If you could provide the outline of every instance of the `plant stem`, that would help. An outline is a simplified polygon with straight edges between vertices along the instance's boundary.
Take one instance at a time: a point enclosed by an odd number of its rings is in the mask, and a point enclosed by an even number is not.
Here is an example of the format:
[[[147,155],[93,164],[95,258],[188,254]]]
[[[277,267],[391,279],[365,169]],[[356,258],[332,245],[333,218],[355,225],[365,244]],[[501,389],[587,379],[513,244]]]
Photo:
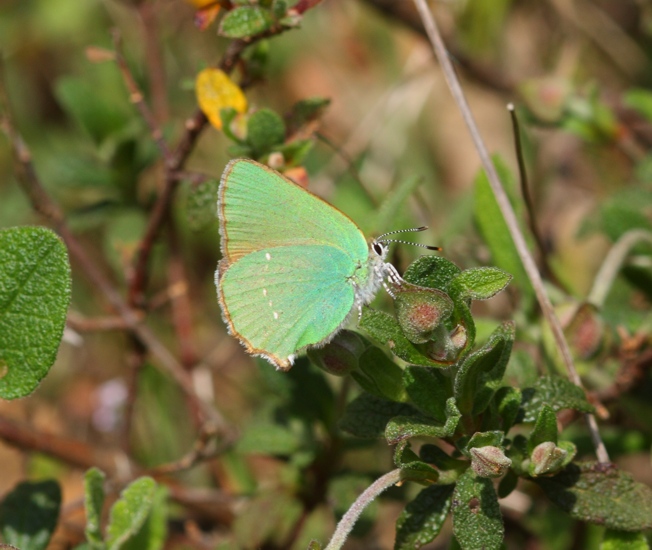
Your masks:
[[[413,0],[420,15],[436,56],[440,64],[449,88],[468,128],[500,210],[507,225],[524,268],[532,285],[539,304],[552,332],[572,382],[582,388],[582,382],[575,368],[573,360],[560,323],[554,312],[552,305],[543,285],[542,278],[526,244],[525,239],[520,230],[517,218],[506,194],[463,92],[434,19],[425,0]],[[594,416],[587,413],[585,416],[599,462],[605,463],[609,462],[608,454],[600,436]]]
[[[624,233],[612,247],[607,254],[595,278],[590,292],[587,301],[599,308],[603,307],[604,303],[616,277],[628,255],[631,249],[640,242],[645,242],[652,243],[652,234],[648,231],[640,229],[635,229]]]
[[[395,469],[382,476],[366,489],[347,511],[338,524],[334,534],[325,550],[338,550],[342,547],[360,515],[366,506],[385,490],[399,482],[401,473],[400,469]]]

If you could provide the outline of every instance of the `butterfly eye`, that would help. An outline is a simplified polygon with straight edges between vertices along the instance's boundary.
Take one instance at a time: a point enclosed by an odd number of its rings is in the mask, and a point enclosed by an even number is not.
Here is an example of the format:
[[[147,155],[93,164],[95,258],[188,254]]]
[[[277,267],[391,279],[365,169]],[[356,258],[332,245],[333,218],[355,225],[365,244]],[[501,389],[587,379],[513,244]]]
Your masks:
[[[373,243],[372,247],[374,251],[377,255],[382,257],[384,252],[384,246],[380,243],[376,242],[374,243]]]

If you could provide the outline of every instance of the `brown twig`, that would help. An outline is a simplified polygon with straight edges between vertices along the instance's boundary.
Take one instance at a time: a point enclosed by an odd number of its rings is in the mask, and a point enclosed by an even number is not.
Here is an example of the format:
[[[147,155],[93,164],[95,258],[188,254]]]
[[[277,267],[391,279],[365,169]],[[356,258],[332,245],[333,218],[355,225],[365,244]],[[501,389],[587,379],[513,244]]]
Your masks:
[[[125,454],[115,449],[111,450],[90,445],[75,439],[51,434],[36,430],[31,426],[25,425],[0,416],[0,438],[7,443],[24,451],[33,451],[45,454],[71,465],[84,469],[96,466],[105,472],[111,477],[122,479],[136,475],[137,468]]]
[[[214,442],[216,434],[213,430],[202,430],[191,451],[179,459],[175,461],[157,466],[149,470],[147,473],[155,477],[163,476],[181,472],[189,469],[199,463],[211,458],[218,456],[232,446],[234,440],[222,440],[219,445],[210,445]]]
[[[80,332],[97,332],[117,330],[128,330],[131,328],[122,316],[111,316],[91,318],[87,318],[73,311],[69,311],[66,321],[67,325],[74,330]]]
[[[434,18],[425,0],[414,0],[423,22],[435,53],[439,61],[449,88],[466,124],[480,158],[495,197],[525,270],[531,283],[540,306],[552,333],[572,382],[578,386],[583,387],[560,323],[553,309],[537,267],[528,249],[513,209],[510,203],[466,99],[459,81],[450,61],[443,41]],[[599,462],[609,463],[608,454],[600,436],[596,421],[593,415],[587,414],[586,419]]]
[[[531,193],[526,169],[521,137],[520,127],[513,103],[509,103],[507,107],[512,123],[515,150],[518,166],[521,192],[523,197],[528,219],[530,231],[533,235],[542,267],[545,274],[558,285],[560,284],[555,275],[549,263],[543,238],[539,229],[537,221],[535,208]]]

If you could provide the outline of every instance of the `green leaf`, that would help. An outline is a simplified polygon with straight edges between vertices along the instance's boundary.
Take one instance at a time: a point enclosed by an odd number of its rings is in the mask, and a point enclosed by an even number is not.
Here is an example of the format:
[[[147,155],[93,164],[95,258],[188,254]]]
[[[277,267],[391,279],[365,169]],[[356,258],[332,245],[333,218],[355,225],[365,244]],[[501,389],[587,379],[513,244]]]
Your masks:
[[[131,538],[135,536],[144,524],[152,508],[156,491],[156,482],[150,477],[141,477],[131,483],[127,488],[122,491],[120,499],[114,503],[111,509],[107,531],[106,541],[108,550],[118,550]]]
[[[275,22],[270,11],[258,6],[241,6],[233,9],[224,16],[219,27],[219,34],[229,38],[242,38],[251,37],[270,29]]]
[[[314,139],[300,139],[298,140],[294,140],[288,143],[285,143],[275,148],[278,152],[282,153],[284,158],[286,167],[295,167],[301,165],[310,151],[311,151],[314,145]]]
[[[503,290],[508,285],[513,276],[497,268],[489,267],[481,267],[464,270],[450,282],[449,292],[452,296],[454,294],[463,299],[484,300],[491,298]]]
[[[39,227],[21,227],[0,231],[0,376],[0,398],[13,399],[26,396],[33,391],[54,363],[63,333],[71,291],[70,267],[65,246],[52,231]]]
[[[193,231],[199,231],[216,222],[216,200],[219,183],[218,179],[209,179],[197,185],[188,184],[189,189],[186,198],[186,213],[189,227]]]
[[[472,470],[468,469],[458,480],[453,495],[452,505],[453,531],[462,548],[467,549],[497,550],[501,548],[504,535],[504,528],[496,494],[491,479],[477,477]]]
[[[515,247],[514,243],[492,191],[485,173],[483,169],[476,177],[474,187],[474,206],[475,218],[481,233],[491,252],[493,262],[500,268],[514,276],[515,281],[521,291],[531,293],[531,287],[523,266]],[[493,160],[494,164],[507,193],[513,195],[515,194],[515,181],[508,167],[500,157],[494,155]]]
[[[425,366],[441,366],[442,363],[431,359],[422,354],[420,350],[411,342],[406,338],[394,317],[386,313],[374,310],[370,308],[365,308],[359,326],[370,334],[374,339],[383,344],[387,344],[392,352],[398,357],[411,364]]]
[[[444,424],[425,418],[418,414],[409,416],[394,416],[388,423],[385,430],[385,437],[389,444],[396,444],[405,439],[417,436],[422,436],[439,438],[452,436],[455,431],[460,418],[460,414],[455,404],[455,399],[451,397],[446,404],[446,414],[447,418]]]
[[[270,109],[264,108],[257,111],[250,116],[247,125],[247,142],[253,149],[257,158],[271,151],[273,147],[282,144],[285,138],[285,124],[282,118],[275,112]]]
[[[411,450],[409,441],[403,439],[396,447],[394,457],[394,461],[397,467],[401,468],[401,481],[411,481],[427,485],[431,485],[439,480],[439,472],[431,466],[423,461],[419,460],[419,457]]]
[[[52,480],[37,482],[21,482],[8,494],[0,505],[0,528],[4,541],[22,550],[41,550],[45,549],[56,527],[61,503],[61,491],[57,482]]]
[[[638,532],[626,532],[607,529],[604,534],[602,542],[600,546],[600,550],[649,550],[650,548],[644,533]]]
[[[168,520],[167,503],[168,489],[163,486],[157,486],[154,497],[150,513],[149,513],[145,522],[134,537],[131,538],[122,546],[123,550],[160,550],[164,547],[167,536],[167,524]]]
[[[403,373],[403,377],[406,390],[411,402],[423,413],[431,417],[440,422],[445,422],[446,416],[445,410],[446,406],[446,401],[450,395],[450,380],[441,370],[429,367],[408,366]]]
[[[102,511],[105,495],[104,490],[105,474],[97,468],[93,467],[86,472],[84,478],[85,500],[86,520],[85,535],[91,549],[96,550],[102,550],[104,546],[101,528],[101,519]]]
[[[378,438],[383,436],[388,422],[394,417],[401,415],[417,415],[417,411],[411,405],[389,401],[367,393],[363,393],[351,402],[347,407],[339,424],[342,430],[361,438]]]
[[[493,332],[489,340],[481,349],[469,355],[461,365],[456,376],[454,390],[461,414],[479,414],[485,410],[492,398],[494,393],[500,386],[511,351],[515,332],[514,324],[510,322],[505,322]]]
[[[230,107],[222,107],[219,112],[222,125],[222,132],[232,141],[233,141],[236,147],[241,146],[248,150],[249,148],[244,140],[238,135],[234,131],[233,123],[238,116],[244,116],[233,107],[229,106]]]
[[[379,397],[391,400],[397,402],[405,402],[407,398],[403,380],[403,370],[386,356],[384,352],[378,348],[374,347],[369,347],[361,356],[359,360],[359,369],[351,372],[351,375],[362,388],[368,392]]]
[[[293,105],[288,116],[286,118],[288,125],[289,133],[293,134],[310,122],[320,119],[331,102],[330,98],[314,97],[301,99]]]
[[[538,445],[544,442],[551,442],[557,445],[558,436],[557,421],[555,413],[551,407],[547,405],[544,405],[541,410],[535,424],[533,430],[528,439],[528,444],[527,449],[529,454]]]
[[[408,503],[398,519],[396,525],[396,534],[394,550],[411,550],[419,548],[435,539],[438,535],[448,514],[451,504],[454,485],[433,485],[422,490],[415,499]]]
[[[533,388],[527,388],[523,389],[523,405],[524,415],[523,422],[533,422],[538,416],[543,406],[546,405],[550,406],[554,412],[564,409],[571,409],[586,413],[594,412],[594,408],[587,400],[583,390],[565,378],[558,376],[544,376],[538,380]]]
[[[259,422],[247,427],[236,446],[237,451],[241,453],[251,453],[276,456],[288,456],[298,451],[301,447],[302,443],[300,435],[292,431],[289,427],[269,422]]]
[[[652,528],[652,489],[644,484],[634,481],[630,475],[610,464],[588,463],[570,464],[563,472],[551,477],[541,477],[534,480],[543,490],[551,501],[568,513],[575,519],[605,526],[610,529],[625,531],[639,531]]]
[[[510,430],[517,418],[520,409],[522,398],[521,391],[517,388],[509,386],[503,386],[495,393],[493,402],[494,402],[496,411],[500,418],[500,427],[505,434]]]
[[[527,441],[526,437],[520,434],[516,434],[506,452],[506,454],[512,461],[512,468],[518,476],[527,475],[527,467],[529,464],[529,455],[527,449]]]
[[[461,269],[445,258],[437,256],[422,256],[410,265],[406,270],[403,277],[406,281],[414,285],[437,289],[446,292],[451,281],[461,273]]]
[[[445,471],[456,471],[461,473],[467,469],[469,465],[468,461],[456,459],[450,456],[437,445],[429,444],[425,444],[420,447],[419,454],[421,460],[434,465],[438,470]]]

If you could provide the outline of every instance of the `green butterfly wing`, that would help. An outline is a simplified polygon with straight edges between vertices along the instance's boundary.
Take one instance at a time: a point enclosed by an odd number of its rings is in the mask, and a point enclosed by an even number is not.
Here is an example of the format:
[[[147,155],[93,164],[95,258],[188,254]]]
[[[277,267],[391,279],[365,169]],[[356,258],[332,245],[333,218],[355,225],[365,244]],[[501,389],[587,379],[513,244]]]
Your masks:
[[[322,244],[338,248],[357,262],[366,263],[368,256],[368,246],[362,233],[352,220],[340,211],[270,168],[249,159],[235,159],[228,164],[221,179],[218,202],[222,255],[230,264],[252,252],[281,246]]]
[[[328,245],[293,245],[276,247],[250,253],[230,265],[222,261],[216,282],[221,306],[230,331],[241,340],[249,353],[263,356],[281,369],[290,369],[294,355],[309,346],[325,343],[340,327],[353,307],[355,290],[347,278],[355,268],[351,258],[339,249]]]
[[[221,308],[231,333],[238,337],[250,353],[264,356],[279,368],[288,369],[295,354],[309,346],[324,344],[335,334],[353,308],[355,293],[351,278],[358,268],[365,267],[359,274],[366,278],[369,250],[365,238],[357,226],[343,213],[266,166],[247,159],[236,159],[227,165],[220,184],[218,203],[222,256],[216,279]]]

